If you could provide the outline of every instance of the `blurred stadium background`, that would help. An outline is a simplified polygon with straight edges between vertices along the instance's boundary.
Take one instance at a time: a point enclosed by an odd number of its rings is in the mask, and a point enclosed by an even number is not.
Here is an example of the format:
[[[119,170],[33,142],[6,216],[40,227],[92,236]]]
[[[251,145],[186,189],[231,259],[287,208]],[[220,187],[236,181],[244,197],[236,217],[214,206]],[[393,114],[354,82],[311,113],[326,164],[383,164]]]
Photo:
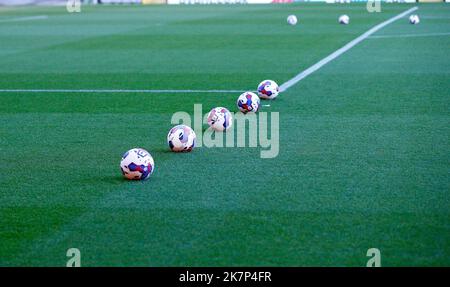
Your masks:
[[[66,5],[68,1],[79,1],[83,4],[235,4],[259,4],[282,3],[307,2],[347,3],[354,2],[367,2],[367,0],[0,0],[0,5]],[[427,3],[450,2],[450,0],[384,0],[380,2],[401,3],[412,3],[416,2]]]

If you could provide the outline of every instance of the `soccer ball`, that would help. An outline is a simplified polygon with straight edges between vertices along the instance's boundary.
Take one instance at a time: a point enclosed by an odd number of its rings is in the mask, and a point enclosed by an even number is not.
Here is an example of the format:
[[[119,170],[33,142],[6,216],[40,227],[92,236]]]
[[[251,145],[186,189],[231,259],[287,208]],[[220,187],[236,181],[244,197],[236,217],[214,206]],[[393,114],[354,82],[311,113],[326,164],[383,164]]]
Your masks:
[[[296,25],[298,21],[296,16],[294,15],[289,15],[287,18],[287,22],[288,24],[293,26]]]
[[[123,176],[128,179],[133,180],[144,180],[148,178],[153,173],[155,165],[152,157],[149,152],[141,148],[135,148],[126,152],[122,157],[120,165],[122,172]]]
[[[275,82],[271,80],[266,80],[264,81],[263,81],[259,84],[257,89],[259,97],[263,99],[273,99],[277,97],[279,92],[279,88],[276,82]]]
[[[245,92],[239,96],[237,100],[237,105],[239,110],[245,114],[248,112],[257,112],[259,108],[260,104],[260,100],[258,96],[255,93],[251,92]]]
[[[188,126],[184,125],[177,125],[170,130],[167,136],[167,141],[169,146],[172,151],[177,152],[190,152],[194,148],[195,144],[196,135],[194,131]]]
[[[213,129],[217,131],[223,131],[229,129],[232,125],[232,116],[229,110],[223,107],[216,107],[211,110],[208,115],[207,120],[209,126]]]
[[[419,24],[420,20],[418,15],[414,14],[409,17],[409,22],[412,24]]]
[[[340,24],[344,24],[345,25],[349,24],[349,16],[345,15],[341,15],[339,18],[339,20],[338,20]]]

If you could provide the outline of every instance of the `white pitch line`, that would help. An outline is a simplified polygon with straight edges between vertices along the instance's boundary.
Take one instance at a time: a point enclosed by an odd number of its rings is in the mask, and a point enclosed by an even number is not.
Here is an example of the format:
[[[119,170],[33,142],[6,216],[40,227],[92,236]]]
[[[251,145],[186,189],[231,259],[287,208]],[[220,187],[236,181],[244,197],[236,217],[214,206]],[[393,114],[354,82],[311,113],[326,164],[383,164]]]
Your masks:
[[[374,33],[378,31],[384,27],[412,12],[418,9],[418,7],[413,7],[377,25],[370,29],[341,48],[329,55],[310,67],[298,74],[293,78],[284,83],[280,87],[280,92],[285,91],[297,83],[311,74],[318,70],[325,65],[335,59],[355,46],[367,38]]]
[[[388,35],[374,35],[369,37],[369,39],[373,39],[392,38],[401,38],[420,37],[425,37],[444,36],[450,36],[450,33],[428,33],[424,34],[406,34]]]
[[[22,17],[7,19],[0,19],[0,23],[11,22],[29,21],[34,20],[39,20],[48,19],[48,16],[46,15],[38,15],[36,16],[30,16]]]
[[[242,93],[246,91],[240,90],[147,90],[143,89],[139,90],[123,89],[0,89],[0,93]]]

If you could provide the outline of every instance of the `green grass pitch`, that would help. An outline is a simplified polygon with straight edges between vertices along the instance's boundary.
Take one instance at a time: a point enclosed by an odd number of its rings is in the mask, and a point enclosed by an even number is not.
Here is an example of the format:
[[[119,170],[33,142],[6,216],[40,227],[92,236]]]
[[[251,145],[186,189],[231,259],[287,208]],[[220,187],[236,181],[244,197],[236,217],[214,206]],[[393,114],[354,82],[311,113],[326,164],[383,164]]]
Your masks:
[[[197,148],[192,153],[176,154],[168,151],[166,140],[172,114],[178,111],[193,112],[194,103],[202,103],[204,112],[215,106],[225,106],[236,112],[236,93],[222,94],[54,93],[0,92],[0,266],[65,266],[67,248],[80,248],[83,266],[366,266],[366,252],[371,247],[380,248],[382,266],[450,266],[450,6],[443,4],[419,5],[420,25],[410,25],[406,17],[389,25],[283,93],[263,111],[280,113],[280,154],[275,159],[261,159],[259,148]],[[111,6],[82,7],[82,13],[68,14],[63,7],[0,7],[0,89],[221,89],[254,90],[261,80],[269,78],[281,84],[376,25],[408,9],[412,5],[382,4],[382,13],[368,13],[363,4],[341,5],[299,4],[295,5]],[[126,150],[138,146],[148,149],[155,159],[156,171],[148,182],[123,181],[119,167],[120,157]],[[337,25],[337,17],[344,13],[350,16],[350,26]],[[293,27],[285,23],[288,14],[297,14],[300,23]],[[48,16],[41,19],[19,20],[40,15]]]

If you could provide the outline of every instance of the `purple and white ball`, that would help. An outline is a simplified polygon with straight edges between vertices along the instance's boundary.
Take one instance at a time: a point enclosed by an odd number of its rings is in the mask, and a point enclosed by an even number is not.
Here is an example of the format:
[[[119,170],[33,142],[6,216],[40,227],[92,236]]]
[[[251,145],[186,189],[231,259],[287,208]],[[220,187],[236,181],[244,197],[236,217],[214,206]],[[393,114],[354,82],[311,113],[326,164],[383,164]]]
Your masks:
[[[245,92],[239,96],[237,100],[237,106],[239,110],[245,114],[249,112],[257,112],[260,106],[260,100],[258,96],[255,93],[251,92]]]
[[[338,20],[340,24],[347,25],[349,24],[349,16],[347,15],[342,15],[338,18],[340,19]]]
[[[211,110],[208,115],[207,120],[209,126],[216,131],[224,131],[228,129],[232,126],[232,116],[229,110],[223,107],[216,107]]]
[[[195,146],[196,135],[194,131],[189,126],[183,125],[177,125],[170,130],[167,136],[167,141],[170,149],[175,152],[190,152]]]
[[[418,15],[414,14],[409,17],[409,22],[414,25],[415,25],[420,23],[420,19]]]
[[[144,180],[148,179],[153,172],[155,167],[153,159],[149,152],[144,149],[140,148],[133,148],[125,153],[122,157],[120,165],[122,173],[124,177],[130,180]]]
[[[274,99],[278,96],[279,92],[279,88],[276,82],[271,80],[264,80],[259,84],[257,89],[259,97],[263,99]]]
[[[298,20],[296,16],[294,15],[289,15],[287,18],[287,22],[288,24],[293,26],[297,24]]]

